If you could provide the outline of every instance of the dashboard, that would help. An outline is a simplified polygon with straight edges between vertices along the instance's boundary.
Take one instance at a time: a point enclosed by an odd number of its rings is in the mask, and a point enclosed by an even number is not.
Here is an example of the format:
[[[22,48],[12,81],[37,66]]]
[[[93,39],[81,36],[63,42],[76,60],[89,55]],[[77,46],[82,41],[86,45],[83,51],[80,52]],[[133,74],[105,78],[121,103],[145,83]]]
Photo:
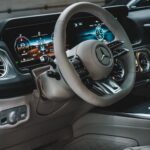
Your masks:
[[[27,94],[32,92],[36,87],[35,83],[33,79],[32,70],[39,67],[49,65],[46,63],[41,62],[41,56],[46,55],[50,56],[51,58],[55,59],[55,53],[53,47],[54,30],[55,24],[60,14],[60,13],[47,14],[32,16],[21,17],[8,19],[0,22],[0,90],[1,93],[0,98],[5,98]],[[150,30],[146,27],[139,27],[144,21],[136,18],[141,17],[135,12],[128,12],[128,9],[125,7],[119,7],[113,8],[111,7],[106,9],[115,16],[122,25],[127,33],[132,44],[135,52],[136,62],[137,79],[137,84],[144,84],[148,81],[150,73],[150,45],[149,36]],[[109,43],[115,40],[116,38],[112,32],[109,29],[102,21],[95,17],[85,13],[81,13],[72,17],[67,27],[66,46],[66,50],[71,50],[75,46],[83,41],[93,39]],[[119,63],[115,70],[119,71],[118,70],[118,66],[121,73],[123,71],[122,64]],[[5,67],[1,67],[3,64]],[[1,75],[6,75],[2,77]]]
[[[8,46],[9,49],[11,49],[11,52],[15,60],[16,65],[21,68],[25,68],[32,67],[43,63],[40,61],[40,57],[44,55],[47,55],[51,57],[54,57],[53,41],[54,31],[56,20],[52,20],[48,22],[46,22],[29,24],[29,25],[23,24],[25,25],[15,27],[15,28],[11,27],[6,29],[4,35],[2,36],[3,40]],[[69,24],[67,28],[67,39],[66,48],[67,50],[72,48],[76,45],[86,40],[94,39],[96,40],[103,41],[108,43],[113,41],[115,38],[112,32],[108,29],[106,25],[101,22],[100,20],[95,17],[91,16],[86,16],[84,17],[76,17],[76,19],[72,19]]]

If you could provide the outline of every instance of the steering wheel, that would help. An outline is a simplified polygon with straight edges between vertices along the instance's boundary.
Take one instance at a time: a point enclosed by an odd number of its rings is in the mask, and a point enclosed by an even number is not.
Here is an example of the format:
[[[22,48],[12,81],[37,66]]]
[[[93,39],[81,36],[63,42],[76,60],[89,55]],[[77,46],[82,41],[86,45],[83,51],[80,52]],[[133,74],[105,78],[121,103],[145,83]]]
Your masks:
[[[101,7],[95,4],[87,2],[80,2],[72,5],[65,9],[61,14],[56,23],[54,33],[54,47],[57,64],[64,79],[73,91],[80,97],[85,101],[93,105],[102,107],[110,105],[120,100],[129,94],[134,86],[135,78],[135,59],[133,50],[130,42],[126,33],[120,24],[108,11]],[[68,23],[72,16],[81,12],[88,13],[93,15],[98,18],[112,31],[115,36],[115,40],[108,44],[106,44],[97,40],[88,40],[81,43],[73,48],[75,55],[69,60],[66,54],[66,30]],[[114,67],[114,63],[116,58],[121,58],[123,62],[125,71],[125,75],[124,80],[120,83],[117,82],[110,77],[112,71]]]

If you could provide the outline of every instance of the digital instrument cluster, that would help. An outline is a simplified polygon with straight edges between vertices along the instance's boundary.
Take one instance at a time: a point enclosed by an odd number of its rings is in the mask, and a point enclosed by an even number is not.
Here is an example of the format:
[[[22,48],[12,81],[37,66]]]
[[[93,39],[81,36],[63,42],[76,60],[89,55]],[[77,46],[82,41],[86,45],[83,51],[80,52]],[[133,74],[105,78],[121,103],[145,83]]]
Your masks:
[[[41,56],[45,55],[52,56],[54,55],[53,46],[53,39],[52,35],[46,34],[42,34],[39,30],[36,35],[31,36],[30,39],[25,36],[21,34],[17,37],[14,44],[14,48],[19,58],[20,63],[25,63],[27,62],[39,60]]]
[[[76,36],[78,43],[79,43],[86,40],[90,40],[92,39],[102,41],[107,43],[112,42],[115,38],[113,33],[109,30],[107,26],[97,19],[89,18],[87,19],[75,22],[74,24],[74,28],[75,28],[77,35],[76,33],[77,38]]]
[[[41,64],[40,57],[44,55],[46,55],[54,57],[53,40],[53,34],[56,21],[43,23],[20,26],[19,26],[15,28],[10,28],[7,30],[3,39],[6,43],[11,51],[17,65],[22,68],[25,67],[33,66]],[[101,21],[94,17],[83,17],[79,18],[73,19],[69,22],[67,29],[67,38],[66,49],[70,49],[72,48],[83,41],[92,39],[107,42],[107,43],[112,42],[115,38],[112,32],[108,29],[106,25],[101,22]]]

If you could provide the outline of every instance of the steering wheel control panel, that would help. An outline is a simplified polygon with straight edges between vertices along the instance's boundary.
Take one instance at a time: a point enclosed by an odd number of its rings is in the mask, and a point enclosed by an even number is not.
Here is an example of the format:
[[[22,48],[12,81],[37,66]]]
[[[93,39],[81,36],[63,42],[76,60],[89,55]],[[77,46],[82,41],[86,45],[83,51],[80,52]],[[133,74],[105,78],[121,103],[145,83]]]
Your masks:
[[[19,106],[17,107],[4,110],[3,109],[0,113],[0,128],[3,127],[1,128],[10,127],[16,126],[16,125],[21,123],[27,120],[28,116],[28,110],[26,105],[21,105],[23,106]]]

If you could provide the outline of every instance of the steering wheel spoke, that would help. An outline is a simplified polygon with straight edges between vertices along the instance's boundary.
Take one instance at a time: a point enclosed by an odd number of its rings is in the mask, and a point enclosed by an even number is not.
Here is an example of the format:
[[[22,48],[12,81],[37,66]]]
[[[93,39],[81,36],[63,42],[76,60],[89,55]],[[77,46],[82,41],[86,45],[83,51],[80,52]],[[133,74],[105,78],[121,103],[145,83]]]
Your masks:
[[[69,58],[70,61],[73,65],[76,71],[79,75],[82,80],[88,76],[89,74],[89,73],[84,65],[80,59],[79,56],[76,55],[74,56],[70,59]]]
[[[95,81],[90,78],[86,78],[88,79],[84,80],[85,85],[92,91],[99,95],[103,96],[105,95],[116,94],[122,90],[122,89],[116,82],[111,79],[108,79],[104,81]]]
[[[106,88],[108,92],[109,90],[110,94],[115,94],[119,93],[122,89],[115,81],[111,79],[107,79],[107,80],[102,82],[101,84],[105,87],[105,90]]]
[[[113,53],[113,57],[116,58],[117,58],[126,54],[130,51],[129,50],[125,48],[119,48],[121,49],[117,49],[112,52]]]
[[[117,40],[115,41],[114,41],[106,45],[111,49],[114,59],[115,58],[116,58],[124,55],[129,52],[129,49],[127,49],[123,47],[124,43],[125,42]]]
[[[114,50],[120,48],[124,43],[124,41],[116,40],[115,41],[108,43],[107,46],[112,50]]]

